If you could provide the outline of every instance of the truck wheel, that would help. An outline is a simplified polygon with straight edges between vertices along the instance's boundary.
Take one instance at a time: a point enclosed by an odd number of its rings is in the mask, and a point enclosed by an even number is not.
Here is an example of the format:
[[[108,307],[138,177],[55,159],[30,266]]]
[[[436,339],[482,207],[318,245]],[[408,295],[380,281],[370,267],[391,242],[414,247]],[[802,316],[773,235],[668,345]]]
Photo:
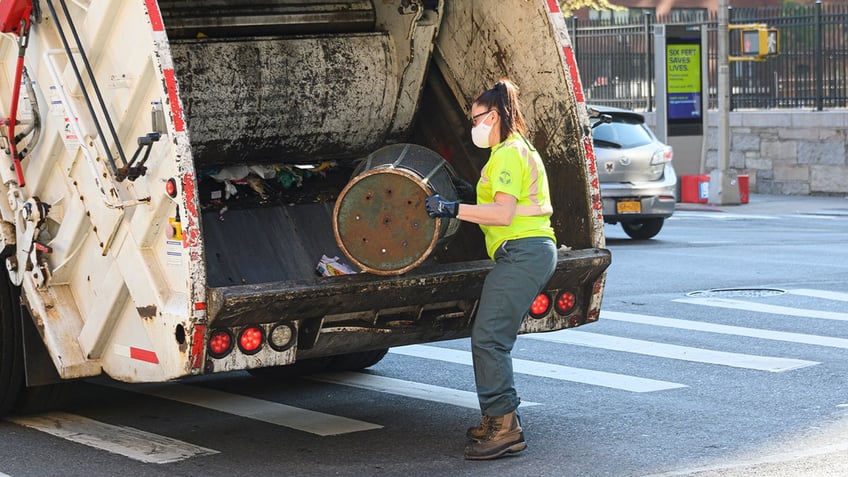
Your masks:
[[[633,239],[644,240],[649,239],[657,235],[662,228],[664,222],[664,218],[654,218],[650,219],[624,222],[621,223],[623,229],[627,235]]]
[[[17,303],[16,291],[4,274],[0,279],[0,417],[6,415],[13,407],[17,401],[22,389],[24,376],[23,351],[20,315],[14,311]]]
[[[371,367],[379,362],[388,352],[388,348],[361,352],[357,352],[334,356],[328,368],[333,371],[356,371]]]
[[[0,279],[0,417],[12,412],[16,414],[25,414],[38,413],[62,407],[71,395],[71,384],[66,382],[32,387],[25,387],[24,360],[22,330],[22,319],[30,319],[28,315],[21,316],[19,290],[11,284],[7,276],[3,275]]]

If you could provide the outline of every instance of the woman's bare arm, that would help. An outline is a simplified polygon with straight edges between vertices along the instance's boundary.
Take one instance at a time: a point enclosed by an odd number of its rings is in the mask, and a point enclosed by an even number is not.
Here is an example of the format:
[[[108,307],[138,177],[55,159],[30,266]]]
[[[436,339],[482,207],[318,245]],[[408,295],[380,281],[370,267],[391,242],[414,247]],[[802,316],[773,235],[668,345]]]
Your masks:
[[[482,225],[495,226],[507,226],[511,224],[517,208],[517,200],[514,196],[500,192],[495,193],[494,203],[473,205],[471,204],[459,204],[458,217],[462,220]]]

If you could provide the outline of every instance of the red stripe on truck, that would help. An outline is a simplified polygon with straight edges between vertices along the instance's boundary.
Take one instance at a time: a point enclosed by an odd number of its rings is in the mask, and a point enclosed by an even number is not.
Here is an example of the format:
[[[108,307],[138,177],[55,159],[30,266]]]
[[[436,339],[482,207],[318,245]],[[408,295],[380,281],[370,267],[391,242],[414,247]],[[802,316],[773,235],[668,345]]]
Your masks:
[[[190,369],[195,370],[201,369],[203,364],[204,339],[205,335],[205,325],[195,325],[192,339],[190,357]]]
[[[175,71],[172,69],[163,69],[163,73],[171,110],[173,115],[173,119],[176,132],[180,133],[185,131],[185,125],[183,117],[183,113],[177,93],[176,84]]]
[[[164,26],[160,11],[158,7],[158,2],[155,0],[145,0],[145,4],[146,4],[152,27],[153,31],[160,32],[164,31]]]
[[[182,178],[182,188],[185,199],[185,208],[183,234],[183,244],[184,248],[193,248],[198,247],[200,240],[200,231],[198,221],[198,214],[195,200],[195,180],[194,175],[190,173],[185,173]],[[199,254],[194,253],[188,258],[192,261],[199,261]],[[206,302],[196,302],[200,304]]]
[[[572,81],[572,87],[575,94],[575,98],[578,103],[583,103],[585,102],[582,85],[580,79],[572,47],[566,46],[562,48],[565,54],[566,61]]]
[[[158,358],[155,352],[141,349],[133,347],[130,347],[130,358],[155,364],[159,364]]]

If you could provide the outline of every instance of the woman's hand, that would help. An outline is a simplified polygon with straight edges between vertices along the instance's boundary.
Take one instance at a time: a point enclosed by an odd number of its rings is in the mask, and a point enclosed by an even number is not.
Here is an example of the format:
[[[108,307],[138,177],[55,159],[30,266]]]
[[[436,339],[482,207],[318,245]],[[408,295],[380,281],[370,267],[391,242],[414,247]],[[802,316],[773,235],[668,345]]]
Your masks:
[[[425,207],[429,216],[433,218],[439,217],[444,218],[453,218],[457,217],[459,207],[460,203],[453,201],[445,201],[438,193],[430,196],[425,199]]]

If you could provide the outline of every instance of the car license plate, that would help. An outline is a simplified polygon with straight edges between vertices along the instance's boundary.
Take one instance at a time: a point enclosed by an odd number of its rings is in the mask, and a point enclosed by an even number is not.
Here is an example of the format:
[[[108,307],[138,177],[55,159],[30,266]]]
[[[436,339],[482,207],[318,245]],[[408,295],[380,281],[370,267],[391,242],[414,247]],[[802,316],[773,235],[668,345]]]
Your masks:
[[[626,200],[624,201],[618,201],[616,205],[617,209],[617,213],[624,214],[641,213],[641,202],[637,200]]]

